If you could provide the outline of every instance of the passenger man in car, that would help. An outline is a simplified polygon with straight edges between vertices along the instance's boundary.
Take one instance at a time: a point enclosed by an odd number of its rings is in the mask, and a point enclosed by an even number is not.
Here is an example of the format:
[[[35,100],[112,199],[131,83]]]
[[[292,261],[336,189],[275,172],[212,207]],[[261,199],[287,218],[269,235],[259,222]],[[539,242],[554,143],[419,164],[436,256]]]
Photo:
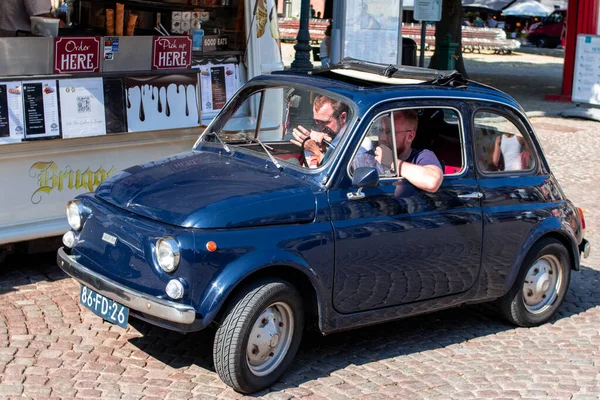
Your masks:
[[[321,95],[317,95],[314,100],[313,105],[313,117],[315,125],[311,131],[302,126],[293,129],[293,135],[295,139],[290,140],[292,143],[300,147],[304,141],[305,156],[310,167],[315,167],[321,165],[325,158],[328,149],[323,140],[328,141],[334,147],[338,144],[346,129],[349,110],[349,106],[337,100]]]
[[[440,162],[432,151],[427,149],[413,149],[412,144],[416,136],[416,132],[418,124],[418,114],[413,110],[402,110],[393,112],[394,127],[396,146],[396,152],[398,161],[397,168],[394,168],[393,161],[389,168],[397,171],[399,176],[404,178],[413,185],[422,190],[429,192],[436,192],[439,188],[443,180],[443,174]],[[384,168],[388,168],[383,159],[383,152],[376,148],[375,156],[371,156],[367,153],[358,153],[353,164],[354,168],[369,166],[373,167],[373,162],[369,158],[374,157],[378,164],[382,164]]]

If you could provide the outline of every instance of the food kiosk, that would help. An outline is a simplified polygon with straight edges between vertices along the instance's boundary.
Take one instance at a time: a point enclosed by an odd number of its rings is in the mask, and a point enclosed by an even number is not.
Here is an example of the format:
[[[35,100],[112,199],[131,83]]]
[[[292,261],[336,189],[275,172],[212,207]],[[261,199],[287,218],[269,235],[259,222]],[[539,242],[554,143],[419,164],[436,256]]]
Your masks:
[[[121,169],[189,150],[212,118],[247,80],[257,75],[283,69],[274,0],[123,0],[119,2],[99,0],[69,1],[69,27],[59,29],[58,37],[43,37],[21,32],[5,32],[0,39],[0,121],[0,253],[13,243],[60,235],[68,229],[65,213],[65,203],[80,193],[92,191],[104,180]],[[192,36],[198,28],[204,31],[202,51],[192,50]],[[252,109],[237,116],[242,120],[251,116]]]

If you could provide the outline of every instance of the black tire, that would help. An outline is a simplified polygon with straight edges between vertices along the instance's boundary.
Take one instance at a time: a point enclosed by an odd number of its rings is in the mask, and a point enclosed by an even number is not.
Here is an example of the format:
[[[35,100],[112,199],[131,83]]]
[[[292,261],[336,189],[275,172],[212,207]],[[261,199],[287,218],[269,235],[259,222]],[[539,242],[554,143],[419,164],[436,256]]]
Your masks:
[[[546,47],[547,43],[546,38],[544,37],[539,37],[536,42],[536,47],[541,48],[542,48]]]
[[[567,292],[570,280],[571,260],[567,250],[561,242],[552,238],[546,238],[539,241],[531,248],[522,265],[516,280],[508,293],[498,300],[498,304],[506,319],[516,325],[524,327],[536,326],[544,323],[551,319],[557,312]],[[554,285],[556,295],[549,296],[549,300],[542,299],[542,306],[544,301],[549,302],[538,310],[532,311],[533,306],[526,304],[524,293],[528,286],[524,286],[528,273],[535,272],[536,262],[547,262],[547,260],[557,260],[559,264],[555,265],[556,273],[560,273],[560,277]]]
[[[253,283],[242,289],[232,300],[225,312],[223,320],[216,333],[213,348],[214,363],[216,371],[221,379],[235,390],[242,393],[251,393],[266,388],[275,382],[293,361],[300,343],[304,327],[304,313],[302,300],[297,289],[288,282],[280,280],[271,280]],[[281,307],[284,303],[292,312],[293,328],[287,352],[279,351],[281,361],[273,370],[264,376],[257,376],[251,368],[247,349],[251,333],[259,321],[259,317],[269,310],[271,306],[277,304]]]

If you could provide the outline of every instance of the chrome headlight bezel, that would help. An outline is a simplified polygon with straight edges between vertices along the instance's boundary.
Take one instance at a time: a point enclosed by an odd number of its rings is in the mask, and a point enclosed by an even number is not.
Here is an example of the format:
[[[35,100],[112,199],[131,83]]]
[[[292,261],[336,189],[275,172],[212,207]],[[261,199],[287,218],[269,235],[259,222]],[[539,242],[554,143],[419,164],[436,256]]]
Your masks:
[[[157,240],[155,247],[155,254],[157,262],[159,266],[163,271],[168,273],[172,273],[178,268],[180,260],[180,250],[178,242],[174,238],[170,237],[164,237]]]
[[[83,204],[78,200],[72,200],[67,203],[66,210],[66,214],[69,225],[73,230],[78,231],[82,229],[84,221],[84,212],[85,212]]]

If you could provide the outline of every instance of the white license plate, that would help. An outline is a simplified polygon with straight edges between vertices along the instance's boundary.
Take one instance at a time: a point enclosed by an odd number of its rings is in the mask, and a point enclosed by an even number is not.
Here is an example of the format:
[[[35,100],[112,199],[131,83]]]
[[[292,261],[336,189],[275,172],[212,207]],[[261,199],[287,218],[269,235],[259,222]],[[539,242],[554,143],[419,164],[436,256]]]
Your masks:
[[[128,320],[129,312],[128,308],[82,285],[80,292],[80,303],[99,316],[108,321],[121,327],[126,328]]]

